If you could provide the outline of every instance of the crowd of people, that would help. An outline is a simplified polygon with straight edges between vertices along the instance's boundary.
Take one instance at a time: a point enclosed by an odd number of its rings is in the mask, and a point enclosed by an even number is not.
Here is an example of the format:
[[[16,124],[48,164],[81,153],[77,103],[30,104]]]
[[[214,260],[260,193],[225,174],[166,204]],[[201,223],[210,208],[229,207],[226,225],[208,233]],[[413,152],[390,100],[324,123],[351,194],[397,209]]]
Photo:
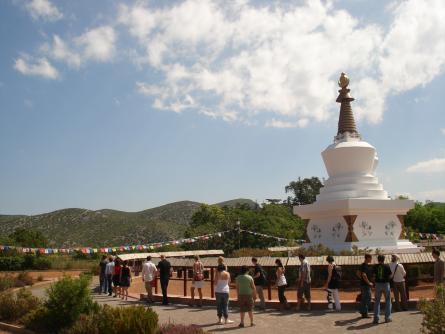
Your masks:
[[[406,311],[408,306],[405,281],[406,271],[397,254],[392,254],[390,264],[385,263],[385,256],[377,255],[377,265],[371,265],[372,259],[372,254],[364,254],[364,260],[356,274],[360,280],[359,311],[363,318],[370,318],[372,287],[374,291],[373,323],[379,323],[381,298],[383,294],[385,302],[385,322],[391,322],[392,305],[391,300],[391,288],[394,295],[395,310],[400,311]],[[253,309],[258,298],[258,309],[265,310],[266,304],[263,289],[269,285],[268,276],[265,271],[259,263],[257,258],[252,257],[252,267],[242,266],[240,274],[236,276],[235,282],[238,304],[240,312],[240,327],[245,327],[245,315],[248,314],[250,325],[254,326]],[[128,295],[128,288],[132,281],[131,273],[126,261],[121,262],[118,258],[104,257],[100,263],[100,292],[119,297],[127,299]],[[142,277],[147,293],[147,303],[153,303],[153,289],[156,285],[157,278],[159,278],[162,292],[162,305],[168,305],[168,284],[173,271],[170,262],[162,255],[160,260],[156,267],[149,255],[142,267]],[[219,257],[214,280],[214,287],[217,310],[218,324],[230,323],[228,309],[230,292],[231,278],[223,257]],[[336,265],[334,256],[327,256],[327,277],[324,286],[327,295],[328,311],[341,311],[341,306],[339,292],[342,276],[341,266]],[[297,303],[296,310],[300,311],[305,302],[307,310],[311,310],[311,267],[304,254],[298,255],[300,262],[298,279],[296,283],[297,289]],[[204,266],[199,257],[195,255],[193,267],[193,276],[191,290],[191,306],[201,307],[203,300]],[[275,260],[275,283],[277,287],[280,306],[282,310],[290,308],[286,295],[288,284],[285,267],[280,259]],[[445,266],[440,257],[440,251],[434,248],[432,255],[435,261],[434,266],[434,281],[436,285],[444,283]],[[196,303],[196,289],[199,299]]]
[[[102,294],[102,293],[106,294],[107,292],[110,297],[114,292],[114,297],[118,297],[127,300],[128,298],[128,289],[131,285],[132,279],[131,271],[127,261],[121,261],[119,258],[111,256],[108,257],[104,255],[101,260],[99,264],[100,269],[99,278],[99,293]]]

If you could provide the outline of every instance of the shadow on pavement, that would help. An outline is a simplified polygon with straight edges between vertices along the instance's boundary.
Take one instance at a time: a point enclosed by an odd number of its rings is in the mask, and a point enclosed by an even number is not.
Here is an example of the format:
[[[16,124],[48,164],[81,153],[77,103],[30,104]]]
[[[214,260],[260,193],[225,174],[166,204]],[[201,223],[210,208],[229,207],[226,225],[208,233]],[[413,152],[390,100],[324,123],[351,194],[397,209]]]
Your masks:
[[[377,324],[373,324],[372,320],[372,318],[370,322],[355,326],[350,326],[345,329],[350,330],[362,330],[370,328],[377,326],[378,326]]]
[[[363,317],[359,316],[357,317],[352,319],[344,320],[339,320],[335,321],[335,326],[345,326],[355,324]]]

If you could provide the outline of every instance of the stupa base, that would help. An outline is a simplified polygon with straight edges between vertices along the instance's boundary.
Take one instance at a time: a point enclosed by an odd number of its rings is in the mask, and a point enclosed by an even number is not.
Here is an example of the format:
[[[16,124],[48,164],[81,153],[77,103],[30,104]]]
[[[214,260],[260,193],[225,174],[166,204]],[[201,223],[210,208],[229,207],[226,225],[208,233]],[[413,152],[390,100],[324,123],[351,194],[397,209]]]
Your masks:
[[[352,251],[356,249],[363,250],[369,250],[370,253],[374,253],[378,251],[380,253],[386,254],[395,253],[418,253],[422,251],[424,247],[419,247],[408,240],[399,240],[395,243],[389,243],[385,240],[378,241],[376,240],[365,242],[362,241],[356,242],[349,242],[329,244],[313,243],[304,243],[301,248],[317,247],[318,245],[322,245],[336,252],[345,251]]]
[[[336,251],[347,250],[353,250],[354,248],[374,250],[378,249],[386,251],[404,251],[415,252],[421,250],[408,240],[404,240],[404,219],[406,212],[414,206],[414,202],[409,200],[371,199],[363,199],[347,199],[314,203],[309,205],[294,207],[294,212],[307,222],[306,230],[308,239],[312,245],[322,244]]]

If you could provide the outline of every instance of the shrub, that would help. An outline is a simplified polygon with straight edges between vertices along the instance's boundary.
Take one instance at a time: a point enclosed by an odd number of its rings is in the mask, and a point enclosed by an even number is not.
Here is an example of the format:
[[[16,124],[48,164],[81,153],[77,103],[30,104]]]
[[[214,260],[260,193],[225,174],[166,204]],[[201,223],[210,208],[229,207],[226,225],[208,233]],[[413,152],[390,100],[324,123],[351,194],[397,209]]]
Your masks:
[[[14,287],[14,285],[15,279],[10,275],[6,275],[1,277],[0,278],[0,292],[7,290],[13,287]]]
[[[99,323],[97,322],[97,318],[96,316],[86,315],[82,314],[79,318],[73,325],[72,327],[61,332],[64,334],[100,334],[99,329]]]
[[[59,281],[51,285],[47,292],[47,299],[44,304],[44,308],[37,310],[27,318],[25,323],[28,328],[38,331],[51,332],[58,332],[62,328],[71,326],[79,318],[81,314],[89,314],[99,308],[98,304],[93,301],[90,292],[90,284],[91,280],[87,275],[76,279],[69,277],[65,277]]]
[[[23,256],[24,261],[23,264],[23,268],[24,270],[29,269],[33,269],[36,257],[34,254],[27,254]]]
[[[172,324],[169,324],[162,326],[160,330],[160,334],[203,334],[208,333],[201,328],[195,325],[182,325]]]
[[[22,270],[24,262],[24,258],[20,256],[4,256],[0,257],[0,271],[11,271]]]
[[[16,278],[15,286],[21,285],[22,282],[23,284],[24,285],[33,285],[34,282],[32,278],[29,273],[23,271],[21,272],[20,272]]]
[[[156,313],[149,308],[141,306],[122,307],[116,308],[105,305],[96,312],[89,315],[82,315],[73,326],[64,332],[67,334],[118,334],[122,333],[143,334],[154,334],[158,333],[158,317]]]
[[[445,333],[445,286],[441,285],[436,288],[436,297],[433,301],[428,301],[424,299],[421,300],[419,306],[420,310],[423,315],[422,326],[422,333],[436,334],[440,334]]]
[[[20,289],[15,295],[13,292],[3,292],[0,296],[0,319],[5,320],[11,321],[15,321],[21,318],[41,305],[40,300],[36,297],[32,295],[30,291],[24,289]]]
[[[46,307],[41,305],[30,312],[22,318],[22,322],[24,323],[25,327],[39,333],[49,333],[51,328],[53,327],[51,318]]]
[[[51,269],[52,265],[50,259],[43,257],[36,257],[36,258],[33,265],[34,269],[39,270],[46,270]]]

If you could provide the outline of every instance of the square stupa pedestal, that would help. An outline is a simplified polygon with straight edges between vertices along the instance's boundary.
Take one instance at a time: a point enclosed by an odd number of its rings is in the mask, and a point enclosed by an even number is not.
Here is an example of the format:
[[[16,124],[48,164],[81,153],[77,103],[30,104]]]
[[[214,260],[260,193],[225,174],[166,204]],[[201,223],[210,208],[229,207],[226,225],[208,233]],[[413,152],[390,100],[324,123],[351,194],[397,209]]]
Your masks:
[[[304,219],[307,224],[306,229],[308,246],[321,244],[336,251],[351,250],[356,246],[361,249],[380,249],[384,251],[411,252],[417,252],[421,249],[404,238],[404,218],[406,214],[414,205],[412,200],[367,199],[354,198],[329,201],[322,201],[307,205],[294,207],[294,213]]]

